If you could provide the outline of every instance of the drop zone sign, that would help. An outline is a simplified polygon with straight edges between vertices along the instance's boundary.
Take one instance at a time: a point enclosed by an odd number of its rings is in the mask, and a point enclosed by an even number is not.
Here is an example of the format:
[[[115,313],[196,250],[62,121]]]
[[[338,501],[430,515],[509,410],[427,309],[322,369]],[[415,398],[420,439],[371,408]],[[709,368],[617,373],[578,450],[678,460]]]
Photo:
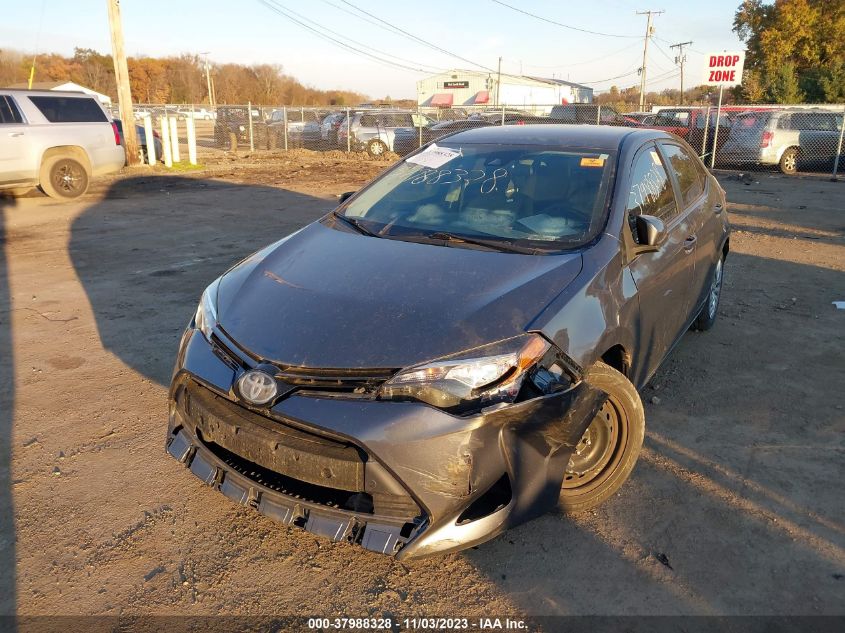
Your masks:
[[[745,53],[743,50],[736,52],[723,52],[710,54],[706,56],[705,61],[706,63],[704,81],[704,85],[721,86],[731,86],[740,84],[742,81]]]

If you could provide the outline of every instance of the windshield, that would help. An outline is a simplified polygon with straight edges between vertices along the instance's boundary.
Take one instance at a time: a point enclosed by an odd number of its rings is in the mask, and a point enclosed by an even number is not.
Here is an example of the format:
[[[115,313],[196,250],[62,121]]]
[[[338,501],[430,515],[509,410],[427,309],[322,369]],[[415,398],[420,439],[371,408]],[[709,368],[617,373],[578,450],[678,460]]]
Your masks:
[[[343,214],[358,221],[372,232],[387,237],[427,236],[446,233],[457,236],[498,240],[549,250],[574,248],[592,240],[603,227],[612,162],[610,153],[537,147],[487,145],[433,146],[402,162],[353,198],[343,210]]]

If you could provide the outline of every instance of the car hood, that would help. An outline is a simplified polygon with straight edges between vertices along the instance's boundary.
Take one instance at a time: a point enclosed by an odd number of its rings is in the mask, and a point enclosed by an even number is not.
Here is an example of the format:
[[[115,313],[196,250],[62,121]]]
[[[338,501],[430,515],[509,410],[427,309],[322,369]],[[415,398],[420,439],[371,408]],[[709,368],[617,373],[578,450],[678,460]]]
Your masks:
[[[523,333],[528,323],[579,274],[583,262],[579,253],[538,256],[405,242],[371,237],[328,227],[317,221],[289,237],[266,248],[240,263],[221,278],[218,294],[218,321],[223,330],[245,349],[263,359],[286,365],[321,368],[401,368]]]

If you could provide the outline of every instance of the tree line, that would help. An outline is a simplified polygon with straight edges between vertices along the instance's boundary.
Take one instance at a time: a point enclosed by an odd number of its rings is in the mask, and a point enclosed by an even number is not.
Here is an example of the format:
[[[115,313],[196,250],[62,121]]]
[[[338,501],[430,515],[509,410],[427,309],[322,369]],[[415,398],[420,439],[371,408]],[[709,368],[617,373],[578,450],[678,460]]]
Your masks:
[[[218,104],[241,104],[249,102],[261,105],[354,105],[367,100],[366,96],[357,92],[341,90],[321,90],[304,85],[296,79],[284,73],[281,64],[258,64],[248,65],[228,63],[210,65],[214,95]],[[199,56],[184,54],[176,57],[128,57],[128,65],[133,101],[137,103],[160,103],[209,104],[204,61]],[[117,100],[116,87],[112,57],[87,48],[75,48],[73,57],[52,53],[38,55],[35,62],[35,82],[54,81],[72,81]],[[0,50],[0,86],[27,82],[33,57],[17,50]]]

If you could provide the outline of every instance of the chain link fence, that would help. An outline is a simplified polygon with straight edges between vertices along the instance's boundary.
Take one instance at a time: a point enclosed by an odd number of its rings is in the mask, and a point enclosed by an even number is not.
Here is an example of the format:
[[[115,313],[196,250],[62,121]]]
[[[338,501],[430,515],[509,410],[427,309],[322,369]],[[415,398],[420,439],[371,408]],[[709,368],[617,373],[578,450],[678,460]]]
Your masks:
[[[844,172],[843,135],[845,128],[845,104],[775,106],[762,104],[715,106],[658,106],[640,112],[596,104],[555,104],[523,106],[466,106],[450,108],[330,107],[262,106],[249,104],[217,106],[142,104],[135,105],[136,123],[143,129],[145,116],[151,120],[156,146],[163,145],[161,118],[168,118],[167,142],[183,157],[187,157],[189,127],[194,130],[199,159],[221,152],[272,152],[305,149],[320,152],[365,152],[374,157],[390,154],[406,155],[446,134],[471,128],[500,125],[577,124],[655,128],[676,134],[687,141],[710,168],[746,171],[780,171],[786,174],[809,173],[829,173],[834,177]],[[161,158],[163,147],[157,147],[157,156]]]

